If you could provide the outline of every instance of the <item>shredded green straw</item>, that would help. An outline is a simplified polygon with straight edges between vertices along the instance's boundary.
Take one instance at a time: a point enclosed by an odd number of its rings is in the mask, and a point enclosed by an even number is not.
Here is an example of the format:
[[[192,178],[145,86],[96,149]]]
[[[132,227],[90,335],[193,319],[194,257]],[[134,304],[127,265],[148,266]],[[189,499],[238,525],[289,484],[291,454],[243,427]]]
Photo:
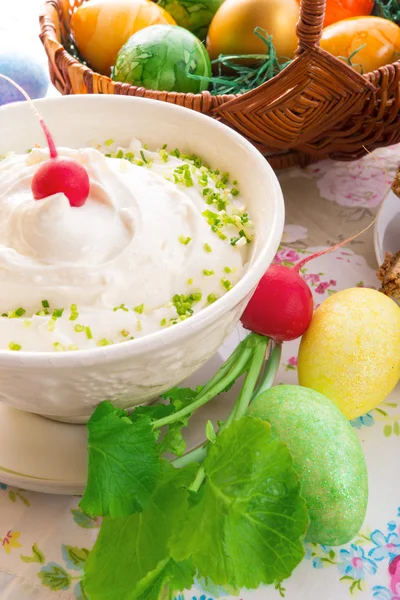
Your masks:
[[[375,4],[373,14],[377,15],[400,24],[400,5],[399,0],[375,0]]]
[[[206,80],[211,84],[210,94],[214,95],[235,94],[242,94],[252,90],[269,80],[286,68],[293,61],[286,58],[278,58],[273,42],[273,38],[263,29],[258,27],[253,31],[257,37],[265,43],[266,49],[265,54],[230,55],[220,55],[218,59],[214,60],[212,64],[218,66],[218,75],[209,78],[187,73],[188,78]],[[255,63],[251,65],[247,65],[243,64],[243,59]],[[225,72],[232,73],[231,75]]]

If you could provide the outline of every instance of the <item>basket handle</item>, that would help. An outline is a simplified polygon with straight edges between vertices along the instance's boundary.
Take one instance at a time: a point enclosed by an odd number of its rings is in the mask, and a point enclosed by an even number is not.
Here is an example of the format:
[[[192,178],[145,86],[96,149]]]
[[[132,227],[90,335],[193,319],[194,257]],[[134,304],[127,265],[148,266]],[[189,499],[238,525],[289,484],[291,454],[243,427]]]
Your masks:
[[[301,0],[300,7],[300,16],[297,25],[298,47],[296,51],[296,56],[299,56],[303,52],[311,47],[318,46],[321,38],[325,14],[326,0]]]

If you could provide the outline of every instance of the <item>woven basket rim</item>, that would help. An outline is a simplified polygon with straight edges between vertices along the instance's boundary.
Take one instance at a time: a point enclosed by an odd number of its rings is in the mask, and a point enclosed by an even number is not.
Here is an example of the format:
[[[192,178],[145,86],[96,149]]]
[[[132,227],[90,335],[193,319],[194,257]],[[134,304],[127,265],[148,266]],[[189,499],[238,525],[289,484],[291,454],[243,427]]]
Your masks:
[[[338,58],[323,50],[319,46],[319,40],[322,33],[322,28],[321,26],[314,42],[310,44],[305,41],[300,39],[300,35],[301,26],[304,25],[304,10],[312,6],[314,10],[317,4],[319,8],[319,19],[324,19],[326,0],[301,0],[300,9],[300,15],[297,29],[299,37],[299,46],[293,59],[287,68],[294,64],[299,55],[304,52],[313,50],[328,56],[332,63],[345,67],[352,72],[356,74],[367,82],[379,80],[384,75],[387,68],[396,65],[400,68],[400,58],[392,63],[385,65],[374,71],[361,74],[356,71],[349,65]],[[57,52],[63,54],[70,64],[79,66],[84,72],[88,74],[89,78],[93,75],[100,77],[115,85],[123,85],[127,89],[131,89],[134,96],[136,91],[150,91],[146,88],[132,85],[127,83],[113,81],[109,76],[98,73],[88,66],[84,64],[66,50],[64,46],[61,44],[56,35],[50,36],[48,29],[48,20],[50,20],[53,26],[55,25],[49,16],[47,8],[50,4],[57,12],[61,22],[61,15],[59,9],[59,0],[44,0],[40,12],[39,19],[41,32],[40,37],[43,43],[46,39],[51,39],[53,43],[58,45]],[[213,98],[223,100],[224,102],[245,96],[279,76],[281,74],[277,74],[271,79],[267,81],[246,93],[230,94],[212,94],[208,90],[198,93],[188,93],[158,90],[151,90],[152,92],[167,95],[181,95],[205,100],[209,102]],[[280,72],[283,73],[286,69]]]

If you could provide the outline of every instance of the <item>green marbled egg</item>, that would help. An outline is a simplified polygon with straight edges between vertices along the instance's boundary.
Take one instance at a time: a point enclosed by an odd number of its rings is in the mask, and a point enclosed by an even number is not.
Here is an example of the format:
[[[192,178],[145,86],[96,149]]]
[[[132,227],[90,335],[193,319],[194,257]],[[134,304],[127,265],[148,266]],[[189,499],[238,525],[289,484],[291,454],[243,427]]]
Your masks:
[[[368,480],[366,463],[360,442],[353,428],[338,408],[323,395],[308,388],[298,386],[282,385],[273,388],[262,394],[254,401],[249,410],[249,416],[257,417],[271,424],[272,434],[286,443],[292,455],[295,467],[302,485],[302,494],[309,510],[310,524],[307,536],[308,541],[331,546],[343,545],[351,540],[359,531],[364,521],[368,498]]]

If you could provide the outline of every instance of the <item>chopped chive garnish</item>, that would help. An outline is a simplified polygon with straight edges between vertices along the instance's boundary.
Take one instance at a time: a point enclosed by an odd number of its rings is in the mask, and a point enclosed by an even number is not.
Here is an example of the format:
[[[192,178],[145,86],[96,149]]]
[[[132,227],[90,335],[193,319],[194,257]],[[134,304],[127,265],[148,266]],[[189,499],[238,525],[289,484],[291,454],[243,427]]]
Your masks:
[[[74,328],[75,331],[78,332],[83,332],[85,328],[83,325],[76,324]]]
[[[236,197],[237,195],[238,197],[239,193],[238,189],[234,188],[232,188],[231,192],[232,196]]]
[[[122,329],[124,330],[120,330],[122,331],[120,332],[123,337],[127,337],[129,336],[129,332],[125,329]]]
[[[171,156],[174,156],[178,158],[180,157],[180,151],[178,149],[174,149],[171,153]]]
[[[140,305],[133,308],[135,309],[133,309],[136,313],[141,314],[143,313],[144,309],[144,304],[142,304]]]
[[[64,349],[64,348],[61,344],[60,342],[56,342],[52,344],[54,345],[53,346],[56,351],[63,351]]]
[[[79,313],[77,309],[77,305],[76,304],[72,304],[70,308],[71,313],[69,319],[69,320],[73,321],[77,319],[79,315]]]
[[[49,308],[49,306],[50,306],[48,301],[46,300],[42,300],[41,305],[42,303],[43,308]]]
[[[68,346],[68,350],[72,351],[76,351],[80,349],[79,348],[77,345],[72,344]]]
[[[108,139],[105,143],[106,146],[109,146],[113,144],[114,142],[114,140],[112,139]]]
[[[148,163],[148,162],[144,154],[143,150],[140,150],[140,154],[144,163]]]
[[[193,283],[193,279],[191,278],[190,277],[187,281],[188,286],[189,285],[192,285]]]
[[[232,272],[232,269],[230,267],[226,266],[225,268],[224,266],[224,272],[228,274]]]
[[[166,326],[167,322],[167,319],[165,318],[163,318],[160,323],[160,324],[162,327]]]
[[[134,154],[132,152],[128,152],[127,154],[126,152],[125,159],[127,160],[131,162],[132,162],[134,158]]]
[[[22,317],[26,312],[26,310],[21,307],[19,308],[15,311],[16,316],[18,317]]]
[[[89,340],[93,338],[92,332],[90,327],[88,326],[86,326],[85,329],[86,335]]]
[[[168,161],[169,156],[168,152],[164,149],[161,149],[159,152],[159,154],[163,161],[166,162]]]
[[[55,320],[51,319],[48,322],[47,327],[48,331],[52,332],[53,331],[55,330]]]
[[[23,325],[24,323],[24,327],[30,327],[32,323],[29,319],[25,319]]]
[[[192,298],[194,302],[199,302],[202,298],[202,293],[200,292],[195,293],[191,294],[191,298]]]
[[[238,183],[238,181],[237,180],[233,180],[232,183],[233,185],[237,185]]]
[[[115,307],[113,309],[114,313],[115,312],[119,310],[122,310],[126,312],[129,312],[129,309],[123,304],[119,305],[121,306]]]
[[[54,309],[53,314],[53,318],[58,318],[62,317],[64,310],[65,309]]]
[[[203,274],[206,276],[211,276],[215,274],[216,273],[212,270],[203,269]]]
[[[189,295],[179,294],[175,294],[172,299],[172,304],[173,304],[181,321],[181,316],[186,318],[192,316],[193,312],[193,304],[199,302],[202,298],[202,292],[196,292]],[[175,320],[170,320],[173,325]]]
[[[11,342],[10,341],[8,348],[12,351],[20,351],[21,349],[21,345]]]
[[[207,300],[208,304],[212,304],[213,303],[218,299],[216,295],[212,293],[211,293],[207,296]]]
[[[211,246],[207,243],[205,243],[203,247],[204,249],[207,253],[211,253],[212,251],[212,250]]]
[[[105,338],[102,339],[98,341],[100,342],[97,342],[97,346],[105,346],[112,345],[113,343],[112,341],[108,340]]]
[[[166,150],[168,145],[169,144],[164,144],[162,147],[163,150]]]
[[[191,237],[185,237],[181,235],[178,238],[181,244],[186,245],[188,245],[192,239]]]
[[[8,313],[4,313],[3,312],[2,317],[8,317]]]
[[[221,283],[225,289],[230,290],[232,286],[232,282],[225,278],[222,278],[221,281]]]

